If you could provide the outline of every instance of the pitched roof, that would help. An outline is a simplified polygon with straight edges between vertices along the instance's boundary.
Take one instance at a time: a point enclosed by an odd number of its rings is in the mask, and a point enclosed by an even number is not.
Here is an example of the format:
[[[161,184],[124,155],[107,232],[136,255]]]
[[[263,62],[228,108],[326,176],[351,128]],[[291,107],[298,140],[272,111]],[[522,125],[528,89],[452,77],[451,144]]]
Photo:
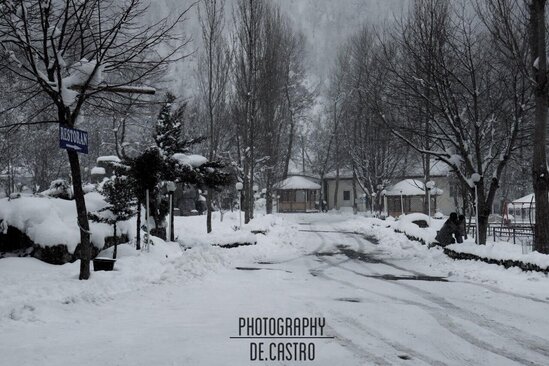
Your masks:
[[[423,182],[415,179],[405,179],[395,184],[387,189],[385,196],[417,196],[425,194],[425,188]],[[441,195],[444,191],[435,187],[431,194],[434,195]]]
[[[298,189],[313,190],[318,190],[322,187],[320,185],[304,177],[300,176],[290,176],[282,181],[275,184],[275,188],[279,190],[294,190]]]

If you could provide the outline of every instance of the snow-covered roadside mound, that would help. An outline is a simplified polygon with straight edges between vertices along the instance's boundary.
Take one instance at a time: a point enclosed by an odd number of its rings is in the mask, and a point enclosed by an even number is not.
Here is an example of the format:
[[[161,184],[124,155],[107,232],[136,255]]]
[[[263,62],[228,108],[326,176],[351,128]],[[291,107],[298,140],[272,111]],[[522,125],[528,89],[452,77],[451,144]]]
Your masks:
[[[61,305],[71,306],[75,304],[84,304],[99,305],[122,293],[141,289],[150,285],[173,281],[180,282],[200,277],[223,266],[222,249],[199,247],[188,250],[184,254],[177,243],[166,243],[155,237],[155,245],[151,245],[149,252],[140,252],[128,245],[119,245],[115,270],[108,272],[92,272],[91,278],[86,281],[78,281],[79,262],[56,266],[50,265],[33,258],[5,258],[0,261],[0,277],[2,281],[0,296],[3,300],[0,304],[0,322],[9,319],[17,321],[48,321],[52,312],[65,311]],[[104,256],[111,256],[113,251],[109,250],[100,254]]]
[[[56,266],[50,265],[33,258],[5,258],[0,261],[0,277],[2,281],[0,288],[0,321],[53,321],[71,306],[98,306],[126,292],[142,290],[149,286],[176,283],[180,284],[188,281],[199,280],[211,273],[233,270],[235,266],[252,263],[263,260],[269,260],[296,251],[291,238],[295,238],[295,225],[279,217],[265,216],[257,219],[256,225],[268,227],[267,235],[248,233],[256,238],[258,245],[228,249],[206,245],[198,245],[183,251],[178,243],[168,243],[154,237],[148,252],[141,252],[126,244],[119,245],[115,270],[110,272],[93,272],[89,281],[78,281],[79,262]],[[196,218],[182,219],[178,228],[193,230]],[[112,257],[112,247],[99,254],[104,257]],[[227,220],[227,225],[230,230],[231,220]],[[205,216],[200,217],[205,221]]]
[[[503,242],[489,243],[485,245],[477,245],[473,243],[454,244],[446,246],[445,251],[450,251],[463,254],[471,254],[478,259],[493,263],[504,265],[508,267],[514,266],[526,269],[531,269],[549,272],[549,255],[533,252],[525,254],[522,253],[522,246]],[[464,257],[463,259],[469,259]]]
[[[47,247],[59,245],[66,245],[68,252],[72,254],[80,241],[80,232],[77,222],[75,201],[48,197],[30,196],[24,196],[16,199],[0,199],[0,220],[4,221],[4,227],[13,226],[28,236],[33,242],[41,247]],[[98,248],[103,248],[106,237],[114,235],[112,226],[107,224],[90,222],[91,241]],[[89,192],[85,197],[87,209],[91,212],[99,210],[106,206],[103,196],[96,192]],[[118,233],[122,234],[134,231],[130,222],[119,223]]]
[[[499,266],[478,261],[461,261],[455,260],[445,255],[442,248],[429,248],[417,241],[408,239],[404,233],[395,232],[391,221],[385,221],[371,218],[356,217],[337,225],[337,229],[356,232],[362,234],[367,238],[374,238],[377,243],[377,249],[384,253],[383,258],[390,262],[398,261],[401,266],[410,270],[418,270],[427,275],[447,277],[451,281],[474,283],[491,289],[497,288],[525,296],[533,296],[537,298],[546,299],[549,291],[549,282],[548,275],[540,272],[524,271],[518,268]],[[503,257],[508,255],[512,258],[522,256],[520,246],[512,246],[506,243],[507,248],[500,251],[498,246],[503,243],[484,246],[479,246],[467,240],[464,244],[454,244],[448,248],[468,248],[473,247],[477,250],[487,252],[500,252],[499,257]],[[544,256],[538,253],[530,253],[523,257],[533,257]],[[538,258],[535,263],[544,264],[547,260]]]

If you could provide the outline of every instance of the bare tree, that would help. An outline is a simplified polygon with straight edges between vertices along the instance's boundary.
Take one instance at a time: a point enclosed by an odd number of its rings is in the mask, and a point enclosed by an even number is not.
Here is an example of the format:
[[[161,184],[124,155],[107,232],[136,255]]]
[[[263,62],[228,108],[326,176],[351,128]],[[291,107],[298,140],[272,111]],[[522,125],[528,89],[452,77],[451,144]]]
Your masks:
[[[170,19],[163,19],[150,26],[143,26],[142,16],[147,12],[146,2],[139,0],[131,0],[123,4],[116,1],[84,0],[79,1],[68,0],[64,1],[30,1],[4,2],[0,8],[0,38],[2,47],[10,56],[10,63],[4,67],[28,88],[22,98],[27,100],[34,94],[43,96],[46,101],[34,117],[22,124],[53,122],[71,128],[78,126],[81,112],[88,106],[100,107],[104,92],[121,93],[152,93],[155,89],[132,86],[137,83],[144,84],[155,74],[163,70],[167,63],[183,57],[181,53],[186,41],[173,33],[174,27],[182,20],[183,14]],[[88,279],[90,275],[89,263],[91,254],[90,234],[81,176],[80,161],[76,151],[67,150],[71,173],[81,238],[79,251],[81,260],[80,279]],[[179,43],[161,55],[155,48],[171,41]],[[49,117],[45,120],[40,118],[45,115]]]
[[[237,49],[235,54],[236,60],[236,78],[235,83],[241,119],[238,123],[240,152],[239,152],[242,169],[243,187],[242,205],[245,212],[245,222],[248,223],[253,217],[254,184],[255,162],[256,156],[255,149],[257,126],[258,60],[261,37],[261,28],[264,12],[264,2],[260,0],[238,0],[235,20],[236,26]]]
[[[391,57],[387,51],[384,61],[390,72],[390,93],[383,98],[385,106],[378,105],[379,115],[395,134],[415,150],[444,162],[455,172],[458,179],[473,193],[478,190],[477,208],[479,215],[479,243],[485,243],[488,219],[502,173],[518,142],[526,111],[523,107],[528,102],[509,103],[515,96],[528,98],[517,72],[511,73],[496,63],[498,53],[487,30],[483,27],[478,15],[472,15],[460,8],[452,8],[450,4],[436,0],[420,2],[408,21],[392,39],[397,49],[396,57]],[[429,108],[429,131],[421,131],[430,139],[429,148],[416,143],[402,121],[403,109],[397,106],[407,106],[410,98],[423,101]],[[423,27],[439,29],[430,37],[424,37]],[[413,67],[407,67],[406,60],[411,60]]]
[[[221,142],[223,123],[227,118],[226,102],[227,96],[227,87],[229,79],[229,72],[231,67],[232,57],[223,35],[225,22],[224,18],[225,0],[202,0],[199,6],[199,15],[202,31],[202,52],[199,63],[199,80],[202,97],[205,104],[208,123],[208,157],[211,162],[216,159]],[[212,213],[213,192],[210,188],[206,197],[207,211],[207,233],[212,231],[211,217]]]

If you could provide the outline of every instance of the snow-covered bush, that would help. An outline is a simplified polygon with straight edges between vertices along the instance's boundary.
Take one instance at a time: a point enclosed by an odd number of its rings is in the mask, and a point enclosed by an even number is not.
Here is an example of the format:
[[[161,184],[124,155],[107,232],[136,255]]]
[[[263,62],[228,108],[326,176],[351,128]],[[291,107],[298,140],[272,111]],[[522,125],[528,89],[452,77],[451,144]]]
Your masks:
[[[41,193],[51,197],[69,200],[73,199],[73,192],[72,188],[67,180],[63,179],[57,179],[52,181],[48,190]]]

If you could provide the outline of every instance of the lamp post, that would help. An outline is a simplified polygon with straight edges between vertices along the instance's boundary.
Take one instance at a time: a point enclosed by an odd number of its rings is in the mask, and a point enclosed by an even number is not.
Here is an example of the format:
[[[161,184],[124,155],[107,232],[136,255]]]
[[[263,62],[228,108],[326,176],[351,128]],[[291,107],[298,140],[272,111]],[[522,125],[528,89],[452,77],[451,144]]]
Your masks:
[[[242,223],[242,219],[241,214],[242,212],[241,207],[242,199],[241,195],[243,187],[243,186],[242,182],[237,182],[235,185],[235,187],[239,194],[239,229],[241,229]]]
[[[403,192],[404,191],[400,190],[400,194],[401,208],[401,215],[404,215],[404,211],[403,198]]]
[[[479,245],[478,235],[479,237],[479,220],[478,199],[478,183],[481,179],[481,175],[477,173],[473,173],[471,176],[471,181],[474,183],[475,187],[475,239],[475,243]]]
[[[373,191],[371,194],[371,210],[373,216],[374,214],[374,202],[376,195],[375,191],[374,193]]]
[[[435,186],[435,182],[433,181],[428,181],[425,185],[427,189],[428,207],[429,226],[431,226],[431,191],[434,187]]]
[[[168,192],[169,198],[169,222],[167,235],[167,239],[170,241],[174,241],[174,217],[173,196],[176,189],[176,185],[173,181],[169,181],[165,184]]]
[[[257,198],[257,194],[258,190],[259,189],[257,185],[253,185],[252,189],[253,189],[254,194],[253,199],[252,213],[252,217],[254,216],[255,212],[255,202]]]

